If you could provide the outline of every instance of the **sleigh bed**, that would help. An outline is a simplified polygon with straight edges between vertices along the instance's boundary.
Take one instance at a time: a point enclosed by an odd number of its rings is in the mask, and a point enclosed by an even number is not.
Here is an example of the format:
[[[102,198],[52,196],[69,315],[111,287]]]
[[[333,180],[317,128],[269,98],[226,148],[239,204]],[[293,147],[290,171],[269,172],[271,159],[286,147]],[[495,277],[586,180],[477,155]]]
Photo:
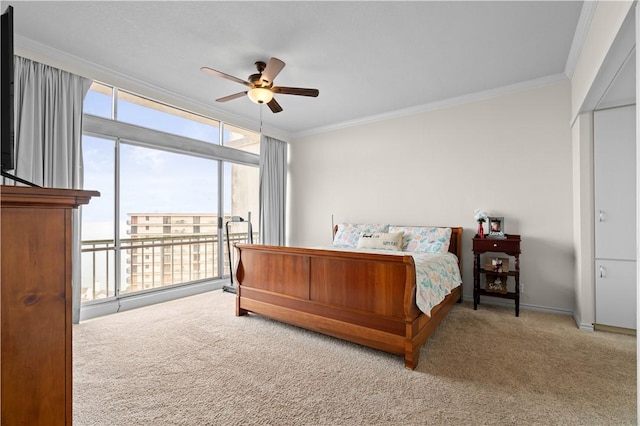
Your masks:
[[[238,249],[236,304],[236,315],[241,316],[251,312],[283,322],[402,356],[408,369],[413,369],[418,365],[420,349],[454,305],[461,300],[460,257],[462,228],[392,227],[386,225],[385,231],[401,229],[450,229],[450,238],[439,250],[455,261],[448,272],[454,272],[458,278],[445,293],[444,299],[431,308],[425,308],[420,284],[424,278],[421,255],[407,251],[407,232],[399,250],[373,249],[362,243],[367,235],[360,231],[359,247],[353,247],[355,241],[340,245],[340,229],[336,225],[334,246],[326,248],[311,248],[240,244],[234,245]],[[417,281],[416,262],[420,276]],[[353,240],[358,233],[350,232]],[[427,257],[440,258],[439,254]],[[435,281],[444,280],[436,276]]]

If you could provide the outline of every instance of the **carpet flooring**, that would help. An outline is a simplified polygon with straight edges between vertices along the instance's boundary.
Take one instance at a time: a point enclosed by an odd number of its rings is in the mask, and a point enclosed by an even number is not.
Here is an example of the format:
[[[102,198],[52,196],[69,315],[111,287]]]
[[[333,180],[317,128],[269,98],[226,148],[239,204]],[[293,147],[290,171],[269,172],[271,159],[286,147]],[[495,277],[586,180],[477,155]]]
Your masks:
[[[414,372],[404,368],[403,358],[253,315],[235,317],[235,295],[216,291],[86,321],[73,327],[73,419],[75,425],[544,425],[637,425],[636,392],[636,338],[632,336],[578,330],[570,317],[522,309],[518,319],[511,309],[483,304],[475,311],[470,303],[457,304],[421,350],[420,362]]]

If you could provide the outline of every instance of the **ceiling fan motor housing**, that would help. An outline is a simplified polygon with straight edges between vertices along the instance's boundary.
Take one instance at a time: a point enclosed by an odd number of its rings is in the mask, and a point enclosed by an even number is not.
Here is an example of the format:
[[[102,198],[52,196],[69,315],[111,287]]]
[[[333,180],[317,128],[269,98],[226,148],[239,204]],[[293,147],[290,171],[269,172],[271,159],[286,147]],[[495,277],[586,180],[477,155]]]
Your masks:
[[[261,80],[262,75],[261,73],[253,74],[248,77],[248,81],[253,84],[254,87],[262,87],[266,88],[271,87],[271,83],[268,84],[264,84],[265,82]]]

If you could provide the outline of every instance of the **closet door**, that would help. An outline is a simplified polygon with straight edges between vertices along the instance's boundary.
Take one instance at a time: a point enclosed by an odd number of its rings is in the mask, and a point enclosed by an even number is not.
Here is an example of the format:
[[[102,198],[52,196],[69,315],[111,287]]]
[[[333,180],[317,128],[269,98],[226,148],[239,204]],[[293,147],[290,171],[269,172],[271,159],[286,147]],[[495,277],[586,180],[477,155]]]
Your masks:
[[[596,324],[632,329],[636,329],[636,261],[596,259]]]
[[[596,242],[595,253],[596,258],[635,260],[636,181],[635,126],[635,106],[629,106],[594,112],[594,141]]]
[[[596,324],[636,329],[636,275],[635,271],[636,251],[636,165],[635,106],[627,106],[594,112],[595,239],[596,309]]]

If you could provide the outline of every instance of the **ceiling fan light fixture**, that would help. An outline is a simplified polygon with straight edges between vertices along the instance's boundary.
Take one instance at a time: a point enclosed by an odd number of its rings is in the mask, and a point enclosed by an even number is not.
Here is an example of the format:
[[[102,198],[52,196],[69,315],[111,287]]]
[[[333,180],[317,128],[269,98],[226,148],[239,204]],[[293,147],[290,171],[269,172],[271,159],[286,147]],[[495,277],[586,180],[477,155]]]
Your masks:
[[[249,98],[254,102],[258,104],[265,104],[269,102],[273,99],[273,94],[271,90],[264,88],[257,87],[251,89],[247,92]]]

